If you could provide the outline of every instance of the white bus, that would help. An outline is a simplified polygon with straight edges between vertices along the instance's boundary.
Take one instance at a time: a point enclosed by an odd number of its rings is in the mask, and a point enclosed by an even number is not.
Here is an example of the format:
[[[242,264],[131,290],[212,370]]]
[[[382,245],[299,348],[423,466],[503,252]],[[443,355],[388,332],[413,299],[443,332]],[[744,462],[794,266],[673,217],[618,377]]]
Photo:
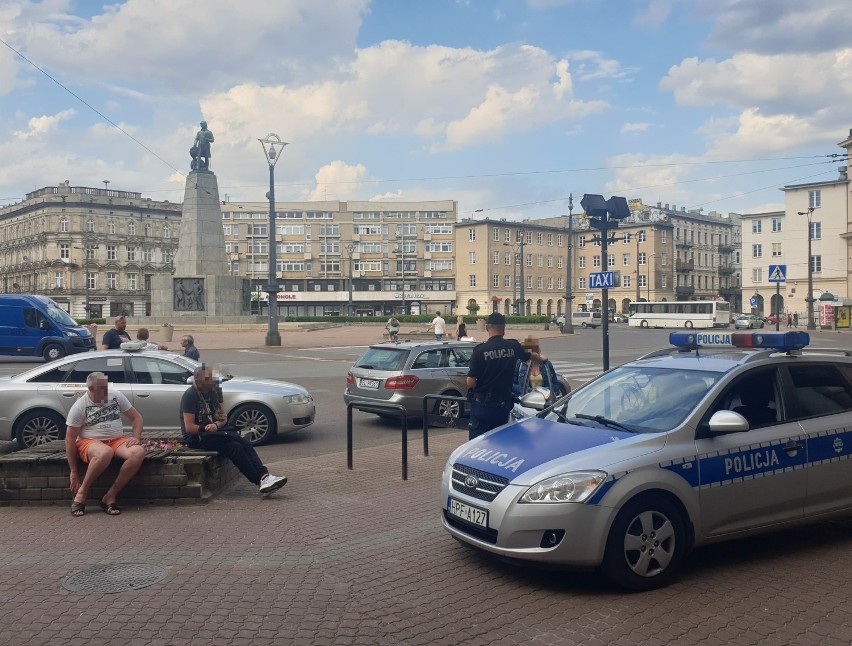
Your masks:
[[[731,314],[729,302],[724,301],[707,300],[703,301],[679,301],[639,302],[629,303],[629,325],[646,328],[650,327],[665,328],[702,328],[729,327]]]

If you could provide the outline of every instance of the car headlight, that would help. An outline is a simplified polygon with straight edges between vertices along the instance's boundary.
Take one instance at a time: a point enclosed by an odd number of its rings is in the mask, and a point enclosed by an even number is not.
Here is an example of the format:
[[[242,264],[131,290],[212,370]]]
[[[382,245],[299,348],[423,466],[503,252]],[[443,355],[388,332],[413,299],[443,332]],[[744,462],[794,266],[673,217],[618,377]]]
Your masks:
[[[308,394],[295,394],[293,395],[285,396],[284,399],[287,403],[292,404],[306,404],[312,402],[312,397]]]
[[[600,471],[584,471],[563,474],[549,478],[533,485],[522,495],[519,502],[524,503],[559,503],[572,502],[581,503],[587,500],[607,478],[607,473]]]
[[[68,337],[75,337],[80,336],[77,332],[69,330],[65,330],[65,335]]]

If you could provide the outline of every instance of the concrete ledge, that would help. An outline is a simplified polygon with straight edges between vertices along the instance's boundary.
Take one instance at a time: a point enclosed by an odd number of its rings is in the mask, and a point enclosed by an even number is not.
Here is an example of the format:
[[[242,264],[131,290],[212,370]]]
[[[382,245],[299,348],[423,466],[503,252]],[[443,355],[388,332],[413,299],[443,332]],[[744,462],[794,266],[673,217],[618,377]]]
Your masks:
[[[204,503],[230,485],[240,474],[231,461],[212,452],[183,448],[148,451],[138,473],[120,494],[119,504],[191,504]],[[52,504],[70,504],[69,473],[64,442],[60,440],[0,457],[0,506]],[[114,460],[89,491],[92,504],[101,499],[117,475],[121,461]]]

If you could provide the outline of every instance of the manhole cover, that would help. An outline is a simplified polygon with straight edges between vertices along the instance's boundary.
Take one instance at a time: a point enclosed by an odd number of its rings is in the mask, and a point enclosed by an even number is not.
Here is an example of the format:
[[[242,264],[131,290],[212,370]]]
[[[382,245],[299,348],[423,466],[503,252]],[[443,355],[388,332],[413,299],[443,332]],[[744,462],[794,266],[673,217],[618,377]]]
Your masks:
[[[94,566],[66,577],[62,586],[69,591],[92,593],[115,593],[143,588],[158,582],[165,578],[167,570],[161,566],[137,563],[120,563]]]

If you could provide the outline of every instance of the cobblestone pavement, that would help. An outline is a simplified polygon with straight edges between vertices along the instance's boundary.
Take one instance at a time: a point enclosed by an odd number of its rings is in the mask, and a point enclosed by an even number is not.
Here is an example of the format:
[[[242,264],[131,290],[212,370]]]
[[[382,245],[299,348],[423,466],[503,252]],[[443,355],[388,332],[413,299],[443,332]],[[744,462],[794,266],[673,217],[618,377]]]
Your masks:
[[[2,644],[115,644],[130,645],[249,644],[398,644],[532,645],[793,644],[848,645],[852,640],[852,523],[834,523],[703,549],[690,556],[682,581],[665,589],[642,594],[625,594],[593,574],[539,571],[507,565],[457,544],[439,525],[439,479],[446,455],[466,437],[460,432],[432,438],[430,457],[415,455],[421,447],[411,447],[408,482],[400,479],[399,446],[356,450],[353,471],[347,471],[344,453],[287,461],[269,466],[292,479],[281,492],[262,500],[244,480],[208,505],[186,507],[134,506],[115,518],[90,507],[85,518],[73,518],[65,507],[1,508],[4,530],[0,536],[0,597],[3,601]],[[96,564],[153,564],[167,568],[166,578],[146,588],[113,594],[71,592],[62,587],[65,577]]]

